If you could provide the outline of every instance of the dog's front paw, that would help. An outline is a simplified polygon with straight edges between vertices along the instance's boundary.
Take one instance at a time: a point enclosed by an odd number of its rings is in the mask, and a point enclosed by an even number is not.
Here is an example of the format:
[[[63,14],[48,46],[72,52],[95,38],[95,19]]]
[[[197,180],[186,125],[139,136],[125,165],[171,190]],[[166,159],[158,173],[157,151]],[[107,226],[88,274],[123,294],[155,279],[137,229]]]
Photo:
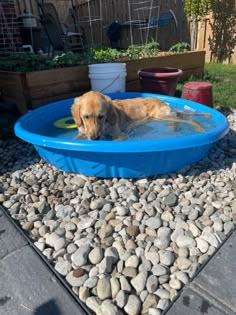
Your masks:
[[[175,132],[179,131],[181,128],[180,129],[180,124],[176,122],[170,122],[169,125],[171,130]]]
[[[75,136],[75,139],[82,140],[87,139],[87,136],[84,134],[79,134]]]
[[[117,141],[121,141],[128,140],[128,135],[126,134],[121,134],[117,137],[113,137],[112,140]]]
[[[200,133],[200,132],[204,132],[205,130],[205,128],[200,125],[196,127],[195,126],[195,130]]]

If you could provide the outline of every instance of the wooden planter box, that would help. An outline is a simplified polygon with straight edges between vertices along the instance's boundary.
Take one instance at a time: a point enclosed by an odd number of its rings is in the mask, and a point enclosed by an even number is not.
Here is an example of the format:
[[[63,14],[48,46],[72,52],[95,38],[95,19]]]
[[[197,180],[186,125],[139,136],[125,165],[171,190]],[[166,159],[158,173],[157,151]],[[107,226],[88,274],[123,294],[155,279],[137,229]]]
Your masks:
[[[90,81],[88,77],[88,66],[78,66],[76,67],[30,72],[14,72],[0,71],[0,91],[3,98],[5,97],[15,102],[20,113],[24,113],[33,108],[58,100],[73,97],[80,95],[86,91],[90,90]],[[198,74],[203,73],[205,61],[205,51],[196,51],[172,55],[155,57],[137,60],[125,61],[127,70],[126,87],[126,91],[140,91],[139,80],[137,74],[138,69],[148,67],[175,67],[183,70],[185,76],[192,74]]]
[[[127,74],[126,85],[127,91],[140,91],[140,85],[139,80],[137,74],[138,69],[142,68],[155,67],[174,67],[183,70],[183,78],[188,76],[192,74],[197,75],[202,74],[204,70],[205,60],[205,51],[193,51],[195,52],[190,52],[171,55],[154,57],[150,58],[128,61],[126,66],[127,70]]]

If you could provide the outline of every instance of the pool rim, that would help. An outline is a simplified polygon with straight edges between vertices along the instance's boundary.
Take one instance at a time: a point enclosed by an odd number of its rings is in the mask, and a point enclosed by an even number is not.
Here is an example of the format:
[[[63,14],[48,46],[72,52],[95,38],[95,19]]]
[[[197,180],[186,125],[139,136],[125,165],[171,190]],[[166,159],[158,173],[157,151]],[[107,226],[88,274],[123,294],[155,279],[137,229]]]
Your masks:
[[[174,100],[178,100],[179,105],[185,105],[193,109],[198,111],[210,113],[217,123],[217,125],[212,129],[203,132],[176,138],[145,140],[110,141],[100,140],[82,140],[61,138],[49,137],[34,133],[25,129],[24,124],[29,119],[35,118],[39,120],[39,115],[48,110],[48,108],[52,109],[52,106],[56,107],[65,103],[67,107],[69,102],[73,103],[74,98],[71,98],[54,102],[35,109],[19,118],[15,124],[14,130],[16,135],[23,140],[31,143],[34,145],[62,150],[66,150],[90,152],[111,153],[134,153],[145,152],[168,151],[197,147],[216,142],[225,136],[229,129],[229,122],[223,114],[216,110],[198,103],[183,99],[164,95],[150,93],[136,92],[124,92],[120,93],[105,93],[113,99],[118,98],[149,97],[156,97],[168,103]]]

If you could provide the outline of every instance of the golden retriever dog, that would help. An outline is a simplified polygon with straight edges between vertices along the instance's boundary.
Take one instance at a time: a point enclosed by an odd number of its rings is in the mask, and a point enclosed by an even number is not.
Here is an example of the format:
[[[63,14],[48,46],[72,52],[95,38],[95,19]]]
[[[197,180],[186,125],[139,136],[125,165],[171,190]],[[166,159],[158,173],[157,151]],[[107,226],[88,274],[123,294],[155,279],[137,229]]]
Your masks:
[[[190,125],[198,132],[204,131],[204,128],[197,122],[193,120],[183,118],[184,115],[203,115],[207,117],[211,117],[209,113],[181,112],[174,113],[169,105],[156,98],[142,98],[142,97],[120,100],[112,100],[107,96],[95,91],[90,91],[79,97],[75,98],[74,103],[71,108],[72,115],[78,128],[79,133],[76,138],[82,139],[87,138],[91,140],[97,140],[101,139],[105,136],[110,136],[114,139],[121,140],[123,132],[136,125],[153,120],[159,120],[171,122],[176,129],[176,123],[185,123]]]

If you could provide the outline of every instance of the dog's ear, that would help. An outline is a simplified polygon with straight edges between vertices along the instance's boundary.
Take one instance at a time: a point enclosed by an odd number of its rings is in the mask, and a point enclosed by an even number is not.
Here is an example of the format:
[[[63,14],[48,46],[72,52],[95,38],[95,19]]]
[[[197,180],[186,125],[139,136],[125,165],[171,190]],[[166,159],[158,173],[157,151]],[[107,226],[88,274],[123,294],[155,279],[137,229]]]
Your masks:
[[[80,115],[80,98],[78,97],[74,99],[74,102],[71,108],[71,112],[76,124],[77,124],[78,127],[82,126],[82,121]]]
[[[106,119],[110,125],[116,125],[114,124],[118,123],[119,118],[116,110],[111,101],[110,100],[107,104],[107,115]]]

